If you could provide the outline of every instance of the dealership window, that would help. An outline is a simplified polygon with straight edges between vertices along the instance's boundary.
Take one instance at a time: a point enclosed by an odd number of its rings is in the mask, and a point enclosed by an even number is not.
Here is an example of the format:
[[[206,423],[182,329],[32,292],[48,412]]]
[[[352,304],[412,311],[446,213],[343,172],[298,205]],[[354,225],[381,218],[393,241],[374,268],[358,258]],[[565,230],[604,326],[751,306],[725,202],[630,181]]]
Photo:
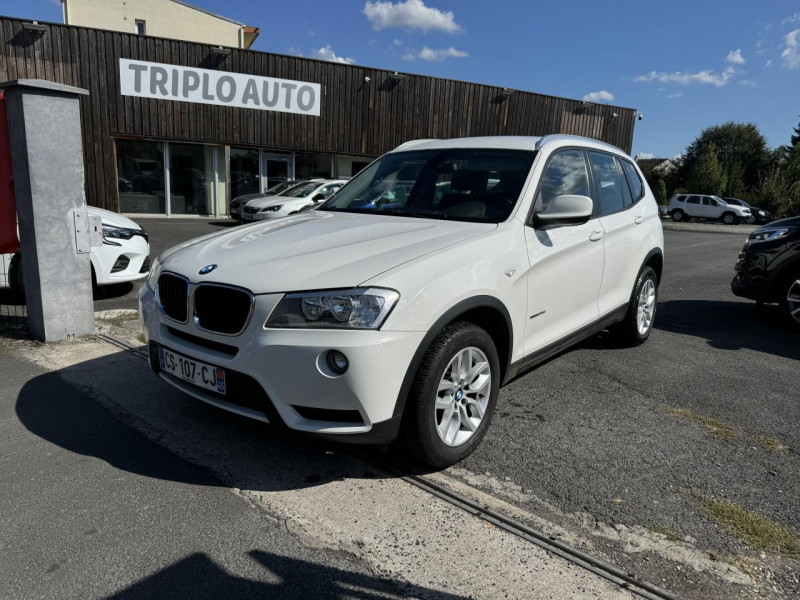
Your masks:
[[[169,147],[170,195],[171,214],[211,215],[215,212],[214,208],[215,162],[219,157],[215,158],[217,147],[206,145],[171,143]]]
[[[318,178],[331,178],[332,174],[332,155],[325,153],[301,153],[299,152],[295,154],[295,175],[296,179]]]
[[[164,144],[159,142],[117,139],[116,144],[118,185],[120,205],[120,211],[124,213],[143,213],[156,214],[165,213]]]
[[[242,195],[260,192],[259,183],[260,178],[259,163],[259,151],[251,149],[231,147],[230,152],[230,176],[231,198],[235,198]]]

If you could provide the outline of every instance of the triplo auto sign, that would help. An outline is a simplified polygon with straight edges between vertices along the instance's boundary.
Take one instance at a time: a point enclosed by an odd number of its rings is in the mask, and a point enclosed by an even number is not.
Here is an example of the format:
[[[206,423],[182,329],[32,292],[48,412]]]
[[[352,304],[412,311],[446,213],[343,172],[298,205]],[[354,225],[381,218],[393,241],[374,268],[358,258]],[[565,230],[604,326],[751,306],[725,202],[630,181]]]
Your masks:
[[[120,59],[120,89],[122,95],[179,101],[275,111],[320,116],[320,84],[173,65],[125,59]]]

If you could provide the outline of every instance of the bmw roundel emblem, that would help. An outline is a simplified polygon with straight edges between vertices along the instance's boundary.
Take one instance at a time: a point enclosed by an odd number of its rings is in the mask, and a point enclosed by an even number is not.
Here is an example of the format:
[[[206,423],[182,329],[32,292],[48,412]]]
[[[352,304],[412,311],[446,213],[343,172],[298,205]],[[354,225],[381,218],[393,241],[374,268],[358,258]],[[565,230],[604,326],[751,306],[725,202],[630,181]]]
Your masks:
[[[463,392],[460,388],[456,393],[455,398],[458,401],[460,401],[463,396]]]
[[[216,264],[211,264],[205,266],[198,271],[199,276],[200,275],[204,275],[209,273],[216,269],[218,265]]]

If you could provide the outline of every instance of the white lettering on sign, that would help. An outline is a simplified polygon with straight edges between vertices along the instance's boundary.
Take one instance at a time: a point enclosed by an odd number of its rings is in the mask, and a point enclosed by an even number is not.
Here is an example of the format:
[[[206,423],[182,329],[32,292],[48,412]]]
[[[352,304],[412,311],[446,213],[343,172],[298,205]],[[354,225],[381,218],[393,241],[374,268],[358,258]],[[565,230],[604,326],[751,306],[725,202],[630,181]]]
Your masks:
[[[125,59],[120,59],[120,90],[122,95],[179,101],[275,111],[320,116],[320,84],[265,77]]]

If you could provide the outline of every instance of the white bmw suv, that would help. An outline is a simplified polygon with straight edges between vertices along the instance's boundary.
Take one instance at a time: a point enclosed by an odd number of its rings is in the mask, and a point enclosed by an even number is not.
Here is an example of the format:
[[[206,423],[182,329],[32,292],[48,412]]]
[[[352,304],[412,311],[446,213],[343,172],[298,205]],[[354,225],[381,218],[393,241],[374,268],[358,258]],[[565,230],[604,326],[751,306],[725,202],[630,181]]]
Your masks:
[[[419,458],[434,466],[452,465],[470,453],[486,434],[501,386],[525,370],[602,329],[612,326],[633,345],[644,342],[651,333],[663,260],[663,236],[656,202],[635,162],[616,147],[584,138],[555,135],[543,137],[498,137],[410,141],[372,163],[317,210],[205,236],[166,251],[154,263],[139,299],[153,370],[172,385],[210,404],[253,418],[344,441],[383,444],[398,439]]]

